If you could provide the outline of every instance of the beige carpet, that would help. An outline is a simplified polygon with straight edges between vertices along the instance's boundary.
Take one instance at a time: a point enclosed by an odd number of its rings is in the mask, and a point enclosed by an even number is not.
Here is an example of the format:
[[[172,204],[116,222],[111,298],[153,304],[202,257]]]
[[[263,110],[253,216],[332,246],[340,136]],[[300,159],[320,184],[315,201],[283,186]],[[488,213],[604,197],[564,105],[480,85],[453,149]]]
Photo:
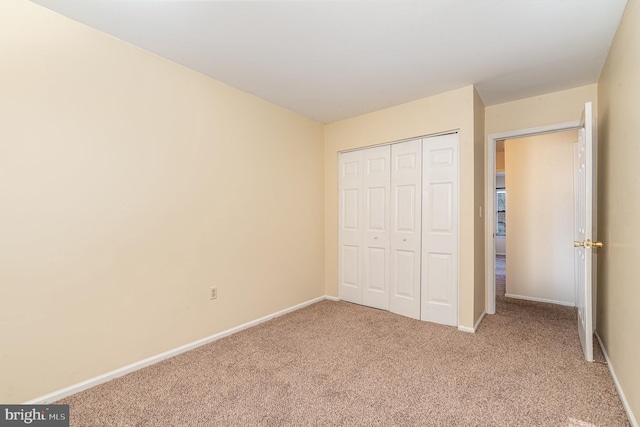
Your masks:
[[[629,425],[606,365],[583,361],[576,330],[575,309],[499,298],[497,314],[486,317],[476,334],[469,333],[343,302],[324,301],[75,395],[60,402],[70,404],[72,426],[384,426],[622,426]]]

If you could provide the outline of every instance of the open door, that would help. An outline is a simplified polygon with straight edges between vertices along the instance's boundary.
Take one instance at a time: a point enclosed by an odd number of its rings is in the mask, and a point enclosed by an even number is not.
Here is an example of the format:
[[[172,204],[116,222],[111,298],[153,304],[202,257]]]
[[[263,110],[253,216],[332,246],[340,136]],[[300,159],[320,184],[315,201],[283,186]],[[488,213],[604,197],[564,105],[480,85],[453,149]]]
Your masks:
[[[575,215],[574,228],[576,302],[578,310],[578,332],[586,361],[593,361],[593,276],[592,272],[593,260],[593,250],[597,247],[602,247],[602,243],[593,241],[593,214],[594,204],[593,192],[594,160],[593,127],[592,105],[589,101],[585,106],[582,116],[579,131],[579,138],[574,148],[574,211]]]

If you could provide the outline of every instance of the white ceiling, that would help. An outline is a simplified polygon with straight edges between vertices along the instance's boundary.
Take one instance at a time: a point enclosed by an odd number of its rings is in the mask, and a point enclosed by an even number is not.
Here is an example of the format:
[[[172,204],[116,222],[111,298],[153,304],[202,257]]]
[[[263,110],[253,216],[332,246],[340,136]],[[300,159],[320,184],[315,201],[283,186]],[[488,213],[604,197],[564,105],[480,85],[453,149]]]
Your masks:
[[[627,0],[438,0],[416,1],[279,1],[95,0],[31,0],[41,5],[135,45],[288,109],[323,123],[328,123],[469,85],[476,84],[485,106],[597,82]]]

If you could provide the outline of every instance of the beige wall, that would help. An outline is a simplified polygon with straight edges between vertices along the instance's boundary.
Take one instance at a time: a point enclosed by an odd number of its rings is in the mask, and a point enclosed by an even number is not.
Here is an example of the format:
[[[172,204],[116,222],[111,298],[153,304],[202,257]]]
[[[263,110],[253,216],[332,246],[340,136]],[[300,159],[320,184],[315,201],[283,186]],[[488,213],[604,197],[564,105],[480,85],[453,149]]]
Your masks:
[[[597,84],[592,84],[571,89],[486,107],[485,132],[487,136],[491,134],[517,130],[546,125],[579,120],[585,103],[589,101],[593,102],[594,113],[596,109],[597,91]]]
[[[0,82],[0,236],[0,403],[22,402],[324,294],[323,269],[323,126],[105,35],[23,0],[0,1]],[[210,302],[207,288],[218,285],[218,299]]]
[[[496,236],[495,239],[495,251],[496,255],[506,255],[506,237],[504,236]]]
[[[505,141],[505,148],[507,200],[506,271],[507,275],[506,292],[511,297],[540,300],[571,305],[575,305],[573,227],[573,158],[574,142],[578,140],[577,130]]]
[[[484,133],[485,123],[485,107],[475,87],[473,92],[474,110],[474,205],[475,209],[474,216],[474,315],[474,325],[481,317],[485,312],[486,308],[485,285],[485,233],[484,214],[485,210],[484,203],[485,169],[484,157],[485,137]]]
[[[604,242],[604,248],[599,250],[597,332],[602,339],[627,400],[635,416],[636,421],[640,421],[640,334],[637,329],[640,324],[640,287],[639,283],[640,271],[640,223],[640,184],[638,164],[640,157],[640,110],[638,106],[640,94],[640,4],[637,0],[629,0],[598,85],[599,157],[599,202],[599,239]]]
[[[338,296],[338,241],[338,188],[337,175],[338,153],[341,151],[458,129],[460,133],[460,260],[460,326],[472,327],[474,322],[474,260],[474,228],[475,198],[474,175],[475,154],[474,137],[474,88],[469,86],[460,89],[346,120],[333,123],[325,126],[325,275],[326,291],[328,295]]]
[[[504,151],[500,151],[502,152],[496,152],[496,172],[504,172],[505,166]]]

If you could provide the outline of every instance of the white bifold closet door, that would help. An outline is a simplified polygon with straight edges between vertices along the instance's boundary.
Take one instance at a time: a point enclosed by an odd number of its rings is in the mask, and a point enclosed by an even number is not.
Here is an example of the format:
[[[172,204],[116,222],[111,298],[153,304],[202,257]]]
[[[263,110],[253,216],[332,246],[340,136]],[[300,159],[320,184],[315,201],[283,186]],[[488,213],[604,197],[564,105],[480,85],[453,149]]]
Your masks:
[[[389,311],[389,242],[390,234],[389,229],[390,221],[389,217],[390,205],[390,146],[383,146],[370,149],[364,151],[363,155],[364,175],[363,173],[364,205],[363,218],[364,222],[363,233],[363,263],[362,267],[363,299],[364,305]]]
[[[384,146],[341,154],[339,165],[340,176],[339,193],[340,230],[339,235],[339,290],[341,299],[352,302],[386,310],[389,310],[389,244],[390,234],[389,230],[390,220],[390,146]]]
[[[338,237],[338,286],[341,299],[358,304],[362,304],[362,184],[363,180],[362,163],[365,151],[353,151],[340,154],[339,166],[339,196],[338,200],[340,216],[338,220],[339,224]]]
[[[362,186],[363,181],[362,160],[365,151],[354,151],[341,154],[339,158],[339,295],[342,300],[362,304]]]
[[[391,179],[391,232],[391,276],[390,311],[420,320],[421,222],[421,192],[422,158],[421,154],[422,139],[410,141],[391,145],[392,168]]]
[[[421,319],[437,323],[454,326],[458,326],[458,257],[459,201],[458,134],[449,134],[425,139],[423,145],[423,168],[422,207],[423,215],[422,242]]]
[[[342,153],[339,158],[339,295],[342,300],[386,310],[414,318],[457,326],[458,303],[458,134],[452,134],[419,139],[383,146]]]

